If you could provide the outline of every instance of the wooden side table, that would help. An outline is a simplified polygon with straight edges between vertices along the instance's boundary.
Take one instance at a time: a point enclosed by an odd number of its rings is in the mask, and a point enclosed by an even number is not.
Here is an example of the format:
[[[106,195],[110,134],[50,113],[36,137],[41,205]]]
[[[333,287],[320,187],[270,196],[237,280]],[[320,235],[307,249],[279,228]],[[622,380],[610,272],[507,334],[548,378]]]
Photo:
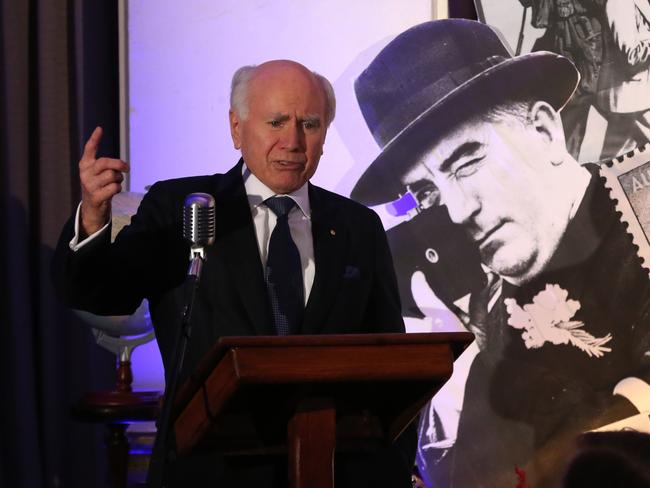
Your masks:
[[[105,440],[108,472],[107,480],[109,488],[127,488],[129,442],[125,432],[130,423],[156,420],[161,396],[161,392],[142,392],[132,391],[131,386],[132,379],[130,361],[121,361],[118,370],[118,379],[116,389],[112,391],[90,392],[85,394],[81,400],[72,408],[72,414],[75,420],[105,424],[107,429]]]

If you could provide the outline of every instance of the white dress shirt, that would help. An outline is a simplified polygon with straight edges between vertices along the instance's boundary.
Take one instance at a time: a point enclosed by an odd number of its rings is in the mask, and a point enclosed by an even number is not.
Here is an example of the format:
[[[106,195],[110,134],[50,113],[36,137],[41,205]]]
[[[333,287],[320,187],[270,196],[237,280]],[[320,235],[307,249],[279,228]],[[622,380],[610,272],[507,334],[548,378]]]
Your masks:
[[[313,283],[315,272],[315,265],[313,245],[313,238],[311,230],[311,212],[308,191],[308,185],[306,182],[301,188],[285,196],[292,198],[296,203],[289,213],[288,220],[291,235],[299,251],[303,276],[304,296],[306,305]],[[265,269],[267,259],[270,237],[276,225],[277,217],[273,211],[263,204],[264,200],[279,195],[269,188],[247,169],[244,164],[243,175],[244,183],[254,225],[261,261]]]
[[[287,195],[297,203],[289,212],[288,221],[291,235],[299,251],[303,275],[304,297],[306,305],[313,284],[315,273],[315,265],[312,234],[311,229],[311,211],[308,192],[308,185],[306,182],[301,188]],[[276,225],[277,217],[263,202],[267,199],[277,195],[254,175],[243,165],[243,180],[253,220],[258,247],[262,265],[265,269],[268,253],[268,248],[271,234]],[[108,224],[79,243],[80,203],[77,209],[75,221],[75,234],[69,245],[71,250],[76,251],[102,233],[107,231]]]

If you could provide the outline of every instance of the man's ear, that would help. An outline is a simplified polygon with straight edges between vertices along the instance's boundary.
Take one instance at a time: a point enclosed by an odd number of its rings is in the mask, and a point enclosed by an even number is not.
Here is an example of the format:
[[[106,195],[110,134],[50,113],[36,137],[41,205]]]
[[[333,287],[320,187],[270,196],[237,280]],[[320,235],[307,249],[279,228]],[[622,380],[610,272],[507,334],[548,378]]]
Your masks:
[[[240,131],[241,129],[240,120],[236,113],[232,109],[229,112],[229,117],[231,136],[233,143],[235,149],[239,150],[241,147],[241,136]]]
[[[564,160],[564,156],[566,152],[566,145],[564,132],[561,119],[559,113],[550,105],[542,100],[534,103],[530,110],[530,115],[533,128],[545,143],[548,147],[550,161],[556,164],[560,164]]]

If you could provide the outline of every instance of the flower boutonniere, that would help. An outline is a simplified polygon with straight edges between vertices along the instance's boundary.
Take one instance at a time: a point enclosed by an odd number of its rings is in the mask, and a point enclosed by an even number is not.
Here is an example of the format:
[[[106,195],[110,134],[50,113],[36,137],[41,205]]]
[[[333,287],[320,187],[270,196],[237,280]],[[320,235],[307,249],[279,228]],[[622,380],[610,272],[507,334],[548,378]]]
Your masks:
[[[520,307],[514,299],[508,298],[503,301],[509,315],[508,324],[516,329],[523,330],[522,337],[528,350],[539,348],[547,342],[557,345],[562,344],[570,344],[578,348],[592,357],[602,357],[605,352],[610,352],[612,348],[603,346],[613,338],[610,333],[600,338],[595,337],[583,329],[585,324],[581,321],[571,320],[581,306],[577,300],[568,299],[568,292],[556,284],[547,284],[545,289],[540,292],[533,298],[533,302]]]

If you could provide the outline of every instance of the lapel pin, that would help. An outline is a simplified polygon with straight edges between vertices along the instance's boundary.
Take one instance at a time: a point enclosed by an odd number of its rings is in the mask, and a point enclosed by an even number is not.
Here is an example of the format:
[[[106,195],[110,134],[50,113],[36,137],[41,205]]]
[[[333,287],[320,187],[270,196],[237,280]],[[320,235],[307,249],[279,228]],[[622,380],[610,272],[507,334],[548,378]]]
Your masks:
[[[334,229],[330,229],[330,234],[331,236],[335,236],[336,235],[336,231]]]

